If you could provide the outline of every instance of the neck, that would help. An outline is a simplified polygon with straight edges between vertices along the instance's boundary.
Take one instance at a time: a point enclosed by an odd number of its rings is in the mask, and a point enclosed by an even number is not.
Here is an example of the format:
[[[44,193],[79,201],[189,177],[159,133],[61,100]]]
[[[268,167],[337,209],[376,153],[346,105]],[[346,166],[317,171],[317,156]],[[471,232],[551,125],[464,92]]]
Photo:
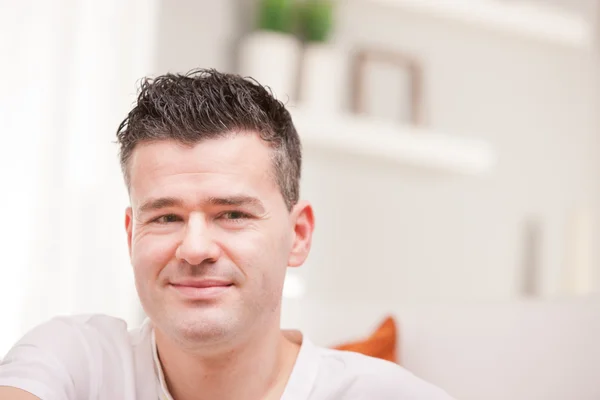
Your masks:
[[[206,349],[191,351],[172,340],[157,329],[155,331],[156,343],[162,368],[169,391],[175,400],[232,399],[241,400],[278,399],[282,394],[293,367],[300,347],[285,338],[277,323],[273,326],[253,333],[243,340],[231,345],[213,347],[209,353]]]

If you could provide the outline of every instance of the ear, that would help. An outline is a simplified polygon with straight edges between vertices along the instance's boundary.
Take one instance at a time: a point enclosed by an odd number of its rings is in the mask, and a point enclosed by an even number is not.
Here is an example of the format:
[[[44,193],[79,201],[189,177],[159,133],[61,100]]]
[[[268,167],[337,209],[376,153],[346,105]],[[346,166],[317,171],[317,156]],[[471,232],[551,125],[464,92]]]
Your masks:
[[[301,201],[296,204],[292,210],[291,216],[293,225],[294,232],[292,246],[288,261],[288,266],[293,267],[297,267],[302,265],[308,256],[311,247],[313,231],[314,231],[314,218],[312,206],[306,201]]]
[[[129,256],[131,257],[132,249],[132,240],[133,220],[132,209],[131,207],[127,207],[125,215],[125,227],[127,235],[127,239],[129,252]]]

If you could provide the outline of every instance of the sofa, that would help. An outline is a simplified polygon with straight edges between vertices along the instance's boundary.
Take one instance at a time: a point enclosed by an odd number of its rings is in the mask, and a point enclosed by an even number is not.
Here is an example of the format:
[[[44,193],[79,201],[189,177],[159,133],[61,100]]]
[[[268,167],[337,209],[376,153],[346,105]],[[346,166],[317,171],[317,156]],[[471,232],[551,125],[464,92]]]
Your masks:
[[[455,398],[465,400],[600,400],[600,297],[590,297],[525,300],[500,302],[398,306],[369,304],[367,300],[350,304],[327,304],[305,301],[295,305],[294,324],[319,345],[335,347],[338,343],[368,336],[387,315],[393,315],[398,325],[398,351],[400,364],[417,375],[443,388]]]

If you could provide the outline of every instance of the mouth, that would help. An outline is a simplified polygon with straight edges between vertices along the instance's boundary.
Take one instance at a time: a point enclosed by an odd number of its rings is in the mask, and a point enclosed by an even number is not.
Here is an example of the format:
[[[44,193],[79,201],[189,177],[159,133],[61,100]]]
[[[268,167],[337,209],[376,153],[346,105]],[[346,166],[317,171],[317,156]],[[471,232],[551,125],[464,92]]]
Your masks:
[[[222,295],[228,291],[234,286],[231,282],[227,281],[208,279],[204,279],[206,280],[170,282],[169,287],[185,298],[193,300],[208,300],[216,298]]]

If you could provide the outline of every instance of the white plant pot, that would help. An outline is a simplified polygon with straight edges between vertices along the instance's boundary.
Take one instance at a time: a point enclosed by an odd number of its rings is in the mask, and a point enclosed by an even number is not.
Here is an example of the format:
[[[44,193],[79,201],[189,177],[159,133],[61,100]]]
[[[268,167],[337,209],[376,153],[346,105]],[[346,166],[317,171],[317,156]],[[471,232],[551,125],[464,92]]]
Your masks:
[[[301,74],[300,99],[302,106],[315,111],[324,112],[340,112],[343,107],[343,101],[346,95],[344,81],[345,83],[346,69],[342,54],[338,49],[333,46],[326,44],[309,44],[305,48]]]
[[[296,90],[298,75],[298,69],[301,53],[301,44],[294,36],[275,32],[260,31],[249,34],[242,42],[240,48],[240,67],[239,73],[243,76],[247,76],[257,80],[260,84],[270,87],[276,98],[285,103],[296,100]]]

